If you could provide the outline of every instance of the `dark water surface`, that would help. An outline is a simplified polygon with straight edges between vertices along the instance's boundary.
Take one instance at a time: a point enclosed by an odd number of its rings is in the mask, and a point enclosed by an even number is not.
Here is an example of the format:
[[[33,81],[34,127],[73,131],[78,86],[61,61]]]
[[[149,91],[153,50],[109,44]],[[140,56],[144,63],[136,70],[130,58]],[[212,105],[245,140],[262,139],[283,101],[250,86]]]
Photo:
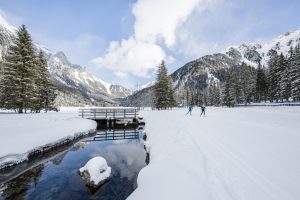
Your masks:
[[[80,142],[76,143],[72,149],[58,156],[47,162],[39,165],[0,187],[0,199],[28,199],[32,200],[39,199],[69,199],[73,200],[80,199],[86,199],[117,200],[126,199],[134,190],[137,187],[136,182],[138,173],[145,165],[146,153],[143,148],[142,131],[138,131],[138,137],[134,139],[127,139],[117,138],[118,140],[112,140],[116,138],[107,137],[109,140]],[[86,187],[84,182],[78,174],[78,169],[83,166],[87,161],[96,156],[101,156],[106,159],[108,164],[112,169],[112,179],[103,186],[98,191],[91,191]]]

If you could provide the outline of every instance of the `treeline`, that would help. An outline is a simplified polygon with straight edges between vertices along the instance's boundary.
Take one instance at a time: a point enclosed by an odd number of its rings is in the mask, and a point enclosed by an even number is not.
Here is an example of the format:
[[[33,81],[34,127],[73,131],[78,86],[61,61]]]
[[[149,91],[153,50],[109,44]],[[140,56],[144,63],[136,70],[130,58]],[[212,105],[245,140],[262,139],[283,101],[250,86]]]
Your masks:
[[[294,48],[290,48],[288,55],[286,57],[282,54],[273,54],[268,62],[266,67],[260,65],[259,63],[257,69],[245,63],[237,66],[231,67],[225,72],[223,81],[213,81],[207,85],[204,89],[194,90],[185,87],[184,94],[181,93],[178,102],[184,102],[184,106],[189,105],[199,106],[203,105],[216,106],[226,105],[224,106],[232,107],[237,104],[248,104],[252,102],[257,102],[268,101],[273,102],[296,101],[300,101],[300,44]]]
[[[224,96],[223,103],[228,106],[233,106],[236,104],[247,104],[253,102],[269,101],[273,102],[296,101],[300,101],[300,47],[299,45],[294,48],[290,48],[289,53],[286,57],[282,54],[274,54],[267,63],[268,67],[267,68],[263,67],[259,64],[257,69],[247,65],[244,63],[239,67],[230,68],[227,74],[224,90]]]
[[[243,63],[239,66],[231,67],[226,74],[226,76],[224,86],[222,92],[223,101],[223,105],[229,106],[230,107],[235,105],[236,104],[246,104],[254,101],[255,100],[256,88],[256,72],[255,68],[248,65],[244,63]],[[258,69],[260,68],[259,66]]]
[[[14,110],[19,113],[28,112],[39,112],[42,110],[48,111],[49,110],[54,109],[53,103],[56,97],[55,90],[49,72],[45,56],[42,51],[36,52],[33,45],[31,37],[24,25],[22,25],[17,32],[17,36],[6,53],[0,66],[0,108]]]
[[[190,106],[188,105],[197,106],[207,105],[210,106],[219,106],[222,104],[221,97],[221,92],[220,83],[216,82],[209,85],[208,85],[203,89],[197,89],[193,90],[188,88],[189,87],[184,88],[182,92],[178,94],[177,95],[177,101],[179,106]]]

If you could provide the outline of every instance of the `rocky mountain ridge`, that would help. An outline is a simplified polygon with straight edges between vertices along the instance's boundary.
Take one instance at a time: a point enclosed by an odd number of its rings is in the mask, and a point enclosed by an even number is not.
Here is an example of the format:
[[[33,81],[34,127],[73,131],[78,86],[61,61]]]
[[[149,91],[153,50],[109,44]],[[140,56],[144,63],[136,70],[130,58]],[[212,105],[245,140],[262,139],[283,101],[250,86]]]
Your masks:
[[[99,105],[114,104],[117,102],[113,99],[119,98],[123,98],[131,94],[130,90],[120,85],[116,85],[110,84],[98,78],[90,72],[85,68],[75,64],[71,63],[63,52],[54,52],[43,46],[34,42],[34,46],[37,51],[42,50],[46,56],[50,73],[54,82],[58,89],[57,105],[66,105],[70,106],[90,104]],[[16,35],[17,28],[10,25],[3,19],[0,22],[0,61],[3,60],[3,57],[8,48],[12,43]]]
[[[294,47],[300,43],[300,29],[296,29],[279,36],[270,41],[260,44],[255,43],[251,44],[244,44],[237,46],[233,46],[220,53],[215,53],[210,55],[206,55],[185,64],[170,75],[173,81],[176,96],[180,96],[187,88],[190,90],[202,90],[214,82],[224,82],[226,70],[231,67],[239,65],[244,62],[252,66],[257,67],[259,62],[263,65],[267,67],[267,62],[271,56],[276,53],[280,54],[287,55],[291,47]],[[145,94],[152,94],[153,87],[151,86],[143,89],[128,97],[128,102],[135,105],[138,101],[140,105],[149,105],[149,98],[144,98]]]

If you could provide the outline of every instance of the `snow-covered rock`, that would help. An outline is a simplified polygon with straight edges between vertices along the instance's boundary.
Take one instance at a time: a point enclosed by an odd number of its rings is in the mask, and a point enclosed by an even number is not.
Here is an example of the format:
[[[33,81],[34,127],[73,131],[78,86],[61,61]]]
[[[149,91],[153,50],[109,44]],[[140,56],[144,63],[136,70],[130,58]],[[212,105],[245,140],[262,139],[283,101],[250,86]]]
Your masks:
[[[80,175],[88,186],[93,188],[97,188],[101,186],[107,181],[111,178],[111,167],[108,166],[106,160],[102,157],[98,156],[91,159],[86,163],[84,167],[80,168],[79,171]]]

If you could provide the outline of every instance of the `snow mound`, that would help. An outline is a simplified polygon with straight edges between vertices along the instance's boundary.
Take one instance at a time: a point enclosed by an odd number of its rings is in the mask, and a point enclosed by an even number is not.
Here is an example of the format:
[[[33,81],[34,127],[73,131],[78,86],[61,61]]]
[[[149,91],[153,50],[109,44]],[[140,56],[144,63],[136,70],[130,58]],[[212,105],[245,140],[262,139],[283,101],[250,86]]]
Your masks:
[[[85,181],[88,186],[97,187],[101,186],[103,184],[109,179],[111,178],[111,167],[108,166],[106,161],[103,157],[97,156],[88,161],[85,166],[79,169],[80,174]]]

